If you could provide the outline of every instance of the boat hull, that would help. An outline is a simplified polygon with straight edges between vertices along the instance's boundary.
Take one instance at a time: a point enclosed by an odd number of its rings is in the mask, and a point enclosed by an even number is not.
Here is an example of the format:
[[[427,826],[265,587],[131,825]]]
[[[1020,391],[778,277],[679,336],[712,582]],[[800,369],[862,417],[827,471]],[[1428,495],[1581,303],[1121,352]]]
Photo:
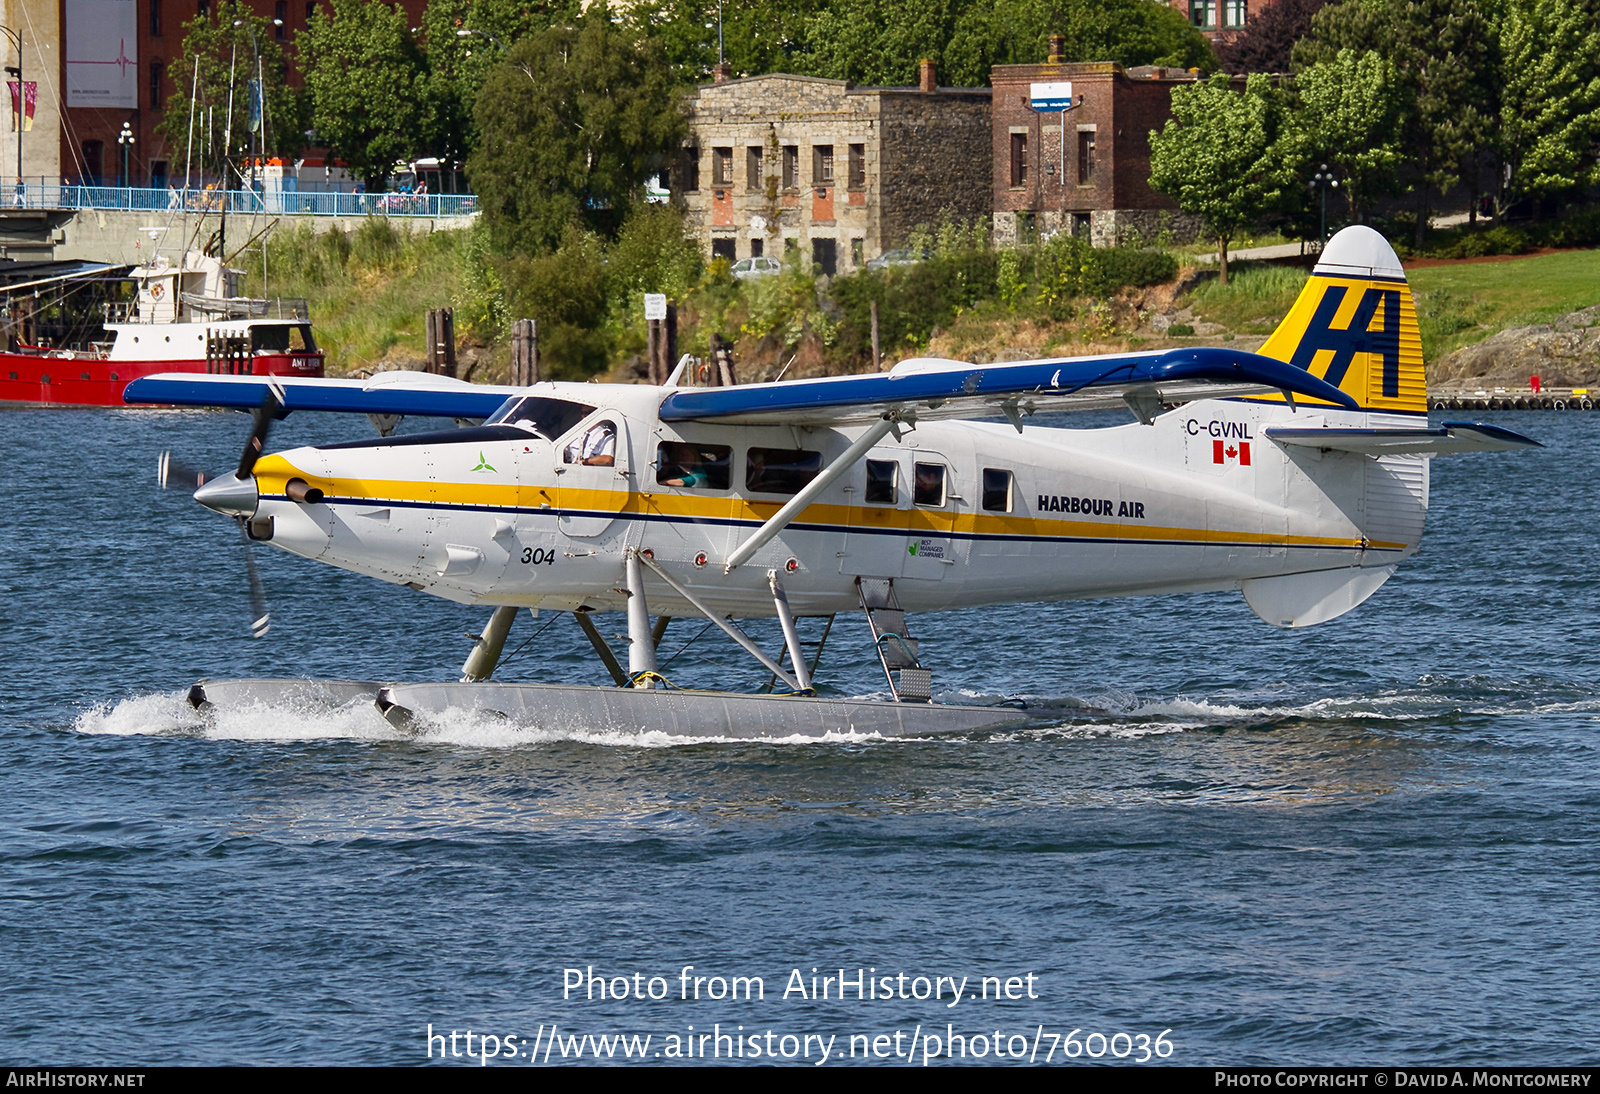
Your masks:
[[[205,373],[209,371],[205,359],[121,360],[80,352],[66,351],[48,354],[0,352],[0,406],[53,407],[122,407],[124,387],[135,379],[152,374],[180,372]],[[319,353],[258,354],[253,357],[248,375],[323,376],[324,367],[323,354]]]

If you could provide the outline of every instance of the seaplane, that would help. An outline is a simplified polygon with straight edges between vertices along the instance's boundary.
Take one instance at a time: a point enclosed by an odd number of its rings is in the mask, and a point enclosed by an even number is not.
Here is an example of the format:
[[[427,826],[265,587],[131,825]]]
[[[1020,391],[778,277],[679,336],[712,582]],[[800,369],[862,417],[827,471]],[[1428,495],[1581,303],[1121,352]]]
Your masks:
[[[1256,353],[1214,346],[985,364],[923,358],[901,361],[885,373],[714,387],[691,386],[687,357],[662,386],[546,382],[527,387],[483,386],[406,372],[359,380],[179,374],[144,377],[127,386],[127,402],[250,409],[255,424],[237,469],[199,484],[195,501],[238,522],[247,537],[307,558],[492,612],[455,682],[204,680],[189,692],[196,707],[294,695],[372,704],[398,727],[454,709],[490,714],[520,725],[715,738],[933,734],[1010,727],[1031,717],[1016,706],[939,703],[908,615],[1017,602],[1230,590],[1269,625],[1296,629],[1330,621],[1364,603],[1419,546],[1427,510],[1430,457],[1537,447],[1537,441],[1489,424],[1428,422],[1421,341],[1411,295],[1397,256],[1378,232],[1357,225],[1330,240],[1288,316]],[[496,682],[492,674],[521,610],[572,612],[616,686]],[[769,671],[775,686],[766,695],[677,689],[656,658],[669,619],[703,616]],[[888,689],[873,698],[818,693],[819,647],[800,641],[798,620],[863,612]],[[266,453],[271,422],[299,410],[457,419],[456,427]],[[1038,414],[1110,408],[1128,413],[1126,423],[1074,429],[1038,424]],[[626,616],[626,649],[620,656],[590,617],[608,611]],[[739,620],[777,619],[784,648],[762,649]]]

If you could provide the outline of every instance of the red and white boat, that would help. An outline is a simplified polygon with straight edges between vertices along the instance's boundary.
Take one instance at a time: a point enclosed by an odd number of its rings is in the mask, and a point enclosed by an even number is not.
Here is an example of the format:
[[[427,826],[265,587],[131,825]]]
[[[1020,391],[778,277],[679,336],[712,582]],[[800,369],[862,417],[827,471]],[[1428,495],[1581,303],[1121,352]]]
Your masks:
[[[0,352],[0,405],[53,406],[123,406],[122,391],[130,381],[153,373],[180,372],[265,376],[322,377],[325,355],[314,342],[308,310],[303,300],[241,298],[236,293],[240,271],[225,268],[218,259],[190,251],[178,266],[163,259],[126,271],[137,290],[133,301],[104,303],[105,318],[93,336],[65,344],[30,344],[14,336],[8,349]],[[37,281],[26,287],[38,292]]]

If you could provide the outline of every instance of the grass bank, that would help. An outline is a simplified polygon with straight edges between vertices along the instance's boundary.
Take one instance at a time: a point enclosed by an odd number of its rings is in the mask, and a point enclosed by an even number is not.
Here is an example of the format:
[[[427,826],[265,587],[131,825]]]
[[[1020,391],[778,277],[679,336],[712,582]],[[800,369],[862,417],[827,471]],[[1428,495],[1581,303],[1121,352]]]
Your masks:
[[[1430,361],[1510,327],[1533,324],[1600,302],[1600,250],[1579,250],[1507,259],[1496,258],[1423,265],[1406,271],[1418,312],[1425,358]],[[1239,334],[1268,335],[1287,312],[1305,282],[1306,273],[1290,267],[1259,264],[1236,267],[1226,287],[1211,279],[1195,289],[1185,300],[1198,318]]]

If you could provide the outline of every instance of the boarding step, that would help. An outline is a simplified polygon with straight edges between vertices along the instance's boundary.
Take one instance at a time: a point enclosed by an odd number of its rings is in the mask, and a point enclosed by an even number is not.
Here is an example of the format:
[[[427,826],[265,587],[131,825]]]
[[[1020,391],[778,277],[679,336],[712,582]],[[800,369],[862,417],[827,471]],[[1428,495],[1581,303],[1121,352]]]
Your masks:
[[[891,578],[857,577],[856,582],[859,598],[873,636],[876,648],[892,694],[900,701],[931,701],[931,673],[920,665],[917,640],[908,634],[905,613],[898,603]]]

